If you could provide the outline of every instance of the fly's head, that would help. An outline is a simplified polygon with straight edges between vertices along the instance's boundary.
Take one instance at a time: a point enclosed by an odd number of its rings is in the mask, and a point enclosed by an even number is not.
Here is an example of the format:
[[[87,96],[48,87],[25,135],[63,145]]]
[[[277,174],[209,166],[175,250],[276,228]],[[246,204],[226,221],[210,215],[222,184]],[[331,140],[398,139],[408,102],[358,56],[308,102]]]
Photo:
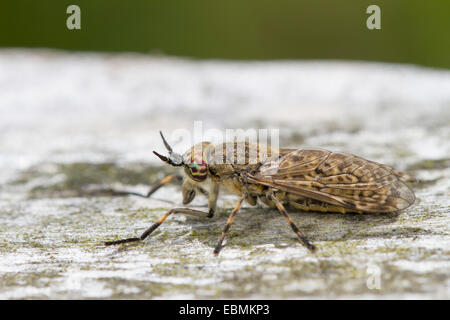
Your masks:
[[[182,155],[175,153],[165,139],[162,133],[160,132],[163,141],[165,146],[169,153],[168,157],[161,155],[157,152],[153,151],[161,160],[173,166],[183,166],[184,168],[185,175],[195,182],[198,183],[204,182],[208,177],[209,173],[208,166],[206,159],[206,147],[212,144],[208,142],[204,142],[197,144],[192,147]]]
[[[185,152],[183,156],[184,170],[186,175],[190,178],[196,182],[200,183],[205,181],[208,177],[209,173],[207,160],[206,153],[205,154],[206,149],[211,143],[207,142],[203,142],[195,145]]]

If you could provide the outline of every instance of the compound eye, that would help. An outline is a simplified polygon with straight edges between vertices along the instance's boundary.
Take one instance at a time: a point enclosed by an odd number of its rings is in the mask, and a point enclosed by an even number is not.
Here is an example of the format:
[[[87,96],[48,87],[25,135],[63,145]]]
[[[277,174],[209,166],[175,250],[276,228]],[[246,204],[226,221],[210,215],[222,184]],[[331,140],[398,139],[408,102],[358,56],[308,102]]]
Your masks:
[[[193,162],[186,166],[189,171],[188,173],[192,178],[192,179],[198,182],[204,181],[207,177],[208,173],[208,169],[207,165],[203,160],[201,163]]]

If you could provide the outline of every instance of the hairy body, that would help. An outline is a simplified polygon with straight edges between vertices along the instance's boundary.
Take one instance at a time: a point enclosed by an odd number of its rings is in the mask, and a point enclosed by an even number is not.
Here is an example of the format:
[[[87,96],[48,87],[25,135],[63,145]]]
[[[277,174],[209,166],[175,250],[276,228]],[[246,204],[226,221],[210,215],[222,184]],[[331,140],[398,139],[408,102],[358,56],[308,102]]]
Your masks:
[[[275,209],[275,204],[268,197],[273,193],[282,203],[304,211],[376,213],[401,211],[413,204],[415,199],[413,191],[404,183],[412,180],[409,176],[385,165],[364,159],[350,154],[333,152],[321,149],[282,149],[274,157],[270,150],[266,153],[260,152],[259,146],[254,146],[246,142],[241,145],[237,143],[227,143],[216,145],[204,143],[200,146],[194,146],[183,155],[184,161],[200,161],[199,156],[194,150],[202,150],[201,159],[208,165],[208,174],[204,180],[195,180],[189,168],[185,169],[183,188],[184,205],[193,200],[191,192],[195,189],[210,190],[210,210],[215,210],[218,191],[221,187],[236,195],[248,194],[245,201],[254,206],[258,200]],[[257,151],[256,163],[251,164],[250,151],[252,147]],[[222,148],[223,161],[218,161],[216,152]],[[243,164],[236,161],[243,152]]]
[[[161,160],[173,166],[183,166],[184,170],[182,188],[183,204],[189,204],[199,192],[208,197],[208,213],[187,208],[175,208],[166,213],[139,237],[107,242],[105,244],[110,245],[143,240],[164,222],[170,214],[184,214],[212,218],[217,208],[217,199],[222,188],[241,197],[230,215],[213,253],[219,254],[224,239],[235,217],[244,201],[255,206],[259,201],[281,212],[301,241],[309,250],[314,251],[315,247],[303,235],[288,215],[286,205],[302,211],[336,212],[343,213],[384,213],[404,210],[414,203],[415,195],[405,182],[414,180],[407,175],[385,165],[364,159],[351,154],[335,152],[321,149],[286,149],[274,150],[258,144],[246,142],[229,142],[215,145],[208,142],[203,142],[193,146],[182,155],[173,152],[161,133],[162,140],[169,152],[169,158],[154,152]],[[150,197],[153,192],[173,179],[174,175],[165,178],[151,189],[144,197]],[[119,195],[130,194],[139,195],[135,193],[114,192]]]

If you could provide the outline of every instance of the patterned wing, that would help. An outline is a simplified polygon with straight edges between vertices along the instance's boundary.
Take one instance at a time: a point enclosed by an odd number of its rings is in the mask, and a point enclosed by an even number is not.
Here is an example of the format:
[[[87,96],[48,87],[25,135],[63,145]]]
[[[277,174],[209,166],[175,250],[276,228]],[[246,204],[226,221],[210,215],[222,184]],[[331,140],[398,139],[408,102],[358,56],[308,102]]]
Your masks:
[[[405,209],[414,203],[415,196],[412,190],[406,185],[404,181],[410,181],[410,177],[387,166],[355,156],[351,154],[333,152],[319,149],[300,149],[288,153],[280,157],[279,161],[271,161],[261,166],[256,174],[248,176],[249,182],[268,186],[279,190],[351,209],[372,213],[383,212],[392,212]]]

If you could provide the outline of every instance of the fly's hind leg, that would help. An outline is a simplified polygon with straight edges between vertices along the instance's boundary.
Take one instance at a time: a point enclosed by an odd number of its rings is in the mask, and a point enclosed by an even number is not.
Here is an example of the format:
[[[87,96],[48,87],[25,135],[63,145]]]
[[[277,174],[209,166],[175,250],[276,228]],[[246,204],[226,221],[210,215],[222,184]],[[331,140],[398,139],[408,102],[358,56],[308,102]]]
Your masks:
[[[140,237],[122,239],[120,240],[106,242],[104,243],[106,246],[119,244],[131,242],[141,241],[148,237],[151,233],[155,230],[172,214],[184,214],[204,218],[208,217],[209,213],[207,212],[200,211],[187,208],[175,208],[170,210],[165,214],[151,226],[146,230],[142,233]]]
[[[273,194],[269,194],[267,197],[274,203],[277,208],[284,216],[290,225],[292,229],[297,235],[303,244],[312,252],[316,251],[316,247],[309,242],[303,235],[298,228],[291,219],[287,211],[279,200]]]

